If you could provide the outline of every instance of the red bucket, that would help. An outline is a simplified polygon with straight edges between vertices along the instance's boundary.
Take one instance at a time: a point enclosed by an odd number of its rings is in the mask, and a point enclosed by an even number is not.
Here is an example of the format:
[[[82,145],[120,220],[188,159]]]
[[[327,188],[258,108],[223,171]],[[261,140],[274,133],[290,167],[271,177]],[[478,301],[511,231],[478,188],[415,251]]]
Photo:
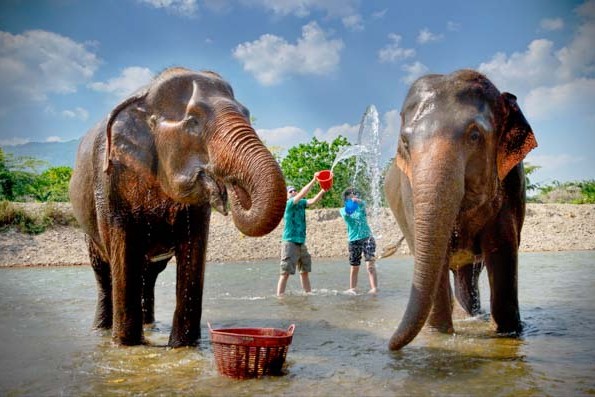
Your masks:
[[[323,170],[321,171],[320,171],[315,174],[316,178],[320,185],[322,189],[326,190],[326,191],[330,190],[333,184],[333,175],[332,171],[328,170]]]

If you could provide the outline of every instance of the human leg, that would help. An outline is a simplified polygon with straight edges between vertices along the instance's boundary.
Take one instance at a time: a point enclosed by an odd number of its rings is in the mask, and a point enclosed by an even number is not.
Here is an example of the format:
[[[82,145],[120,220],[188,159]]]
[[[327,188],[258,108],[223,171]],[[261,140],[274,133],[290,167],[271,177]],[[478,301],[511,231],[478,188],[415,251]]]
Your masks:
[[[302,244],[300,248],[300,258],[297,266],[300,273],[301,283],[302,287],[306,293],[311,293],[311,286],[309,276],[310,271],[311,273],[311,256],[309,253],[305,244]]]
[[[350,290],[355,290],[357,287],[358,278],[359,266],[354,265],[350,265]]]
[[[377,275],[376,271],[375,262],[374,260],[370,261],[366,261],[367,268],[370,285],[371,289],[370,289],[369,293],[376,293],[378,292],[377,283]]]
[[[277,295],[280,296],[284,295],[288,279],[290,274],[295,274],[296,269],[296,265],[299,259],[299,253],[300,247],[296,244],[288,241],[284,241],[282,245],[281,259],[280,268],[281,266],[281,271],[277,286]]]
[[[363,251],[366,263],[370,285],[369,293],[373,294],[377,293],[378,289],[377,274],[375,264],[375,256],[376,244],[374,238],[371,236],[367,238],[364,244]]]
[[[277,290],[277,296],[283,296],[285,292],[286,287],[288,278],[289,278],[289,273],[285,272],[283,274],[282,272],[278,281]]]

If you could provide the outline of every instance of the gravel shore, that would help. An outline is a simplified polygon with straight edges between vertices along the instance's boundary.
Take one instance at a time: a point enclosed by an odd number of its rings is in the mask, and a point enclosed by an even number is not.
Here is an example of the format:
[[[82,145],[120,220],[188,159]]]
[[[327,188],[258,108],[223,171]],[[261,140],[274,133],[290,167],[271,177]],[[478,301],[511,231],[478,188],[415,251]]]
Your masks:
[[[545,204],[529,204],[521,238],[521,252],[583,250],[595,250],[595,205]],[[10,228],[0,233],[0,267],[35,266],[89,265],[84,235],[79,228],[59,226],[53,227],[38,235],[27,235]],[[212,217],[207,258],[208,262],[249,261],[279,257],[282,223],[269,235],[259,238],[244,237],[234,226],[231,217],[226,217],[214,212]],[[346,229],[337,209],[321,209],[307,211],[308,235],[307,245],[313,258],[334,257],[343,257],[347,254]],[[384,248],[396,244],[402,235],[389,209],[383,209],[379,223],[375,228],[379,256]],[[395,255],[410,255],[407,245],[403,243]],[[68,209],[70,204],[62,204]]]

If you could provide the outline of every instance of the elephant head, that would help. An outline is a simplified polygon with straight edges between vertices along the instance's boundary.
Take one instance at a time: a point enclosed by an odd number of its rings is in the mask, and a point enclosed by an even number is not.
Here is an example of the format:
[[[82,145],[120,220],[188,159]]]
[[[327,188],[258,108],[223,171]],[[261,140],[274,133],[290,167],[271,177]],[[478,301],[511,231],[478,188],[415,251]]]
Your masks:
[[[400,325],[391,338],[389,348],[396,350],[409,343],[419,332],[429,317],[444,280],[448,283],[448,268],[453,265],[451,253],[453,236],[458,236],[459,226],[463,223],[474,232],[480,230],[494,209],[502,207],[507,195],[505,186],[507,177],[516,166],[522,169],[521,161],[537,144],[530,127],[520,110],[513,95],[500,92],[485,76],[470,70],[462,70],[449,75],[428,75],[417,80],[410,89],[403,104],[401,115],[402,122],[395,162],[387,177],[385,188],[388,200],[415,257],[414,272],[408,305]]]
[[[248,110],[235,100],[231,86],[214,72],[196,72],[181,68],[173,68],[167,70],[157,77],[151,86],[121,103],[109,116],[107,126],[104,172],[110,173],[116,156],[126,157],[128,163],[136,166],[139,173],[155,178],[158,185],[167,196],[176,202],[195,205],[209,203],[220,212],[227,216],[227,202],[229,196],[232,215],[237,228],[247,236],[260,236],[268,233],[276,227],[283,214],[285,202],[285,182],[278,163],[260,140],[250,124]]]

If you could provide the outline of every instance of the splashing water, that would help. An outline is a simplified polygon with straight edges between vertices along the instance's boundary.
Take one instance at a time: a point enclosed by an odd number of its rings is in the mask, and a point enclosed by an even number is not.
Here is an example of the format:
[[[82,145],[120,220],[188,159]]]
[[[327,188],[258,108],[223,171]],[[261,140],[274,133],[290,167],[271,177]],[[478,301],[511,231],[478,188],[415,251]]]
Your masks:
[[[338,153],[333,163],[331,170],[341,161],[354,156],[356,157],[356,168],[351,179],[351,185],[355,186],[357,180],[361,172],[364,172],[364,176],[369,183],[369,206],[370,226],[376,239],[383,237],[374,232],[380,229],[381,207],[382,203],[380,190],[381,168],[380,160],[381,156],[379,122],[378,113],[374,105],[370,105],[363,114],[358,135],[358,140],[357,144],[344,148],[344,150]]]

